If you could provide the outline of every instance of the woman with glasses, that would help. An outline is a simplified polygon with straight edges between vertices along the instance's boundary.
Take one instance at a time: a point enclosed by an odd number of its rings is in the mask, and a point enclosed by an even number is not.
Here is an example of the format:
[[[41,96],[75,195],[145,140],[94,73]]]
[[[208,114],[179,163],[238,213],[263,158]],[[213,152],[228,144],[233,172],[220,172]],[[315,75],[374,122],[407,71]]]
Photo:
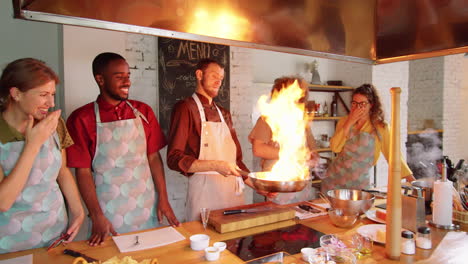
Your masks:
[[[58,237],[65,238],[66,242],[71,242],[77,234],[84,218],[84,213],[75,181],[66,163],[65,148],[73,143],[66,129],[64,121],[60,117],[60,110],[50,111],[55,105],[54,99],[56,90],[56,85],[59,81],[58,77],[44,62],[31,58],[25,58],[16,60],[8,64],[0,76],[0,254],[17,251],[48,246]],[[70,219],[68,219],[67,206],[70,211]]]
[[[370,186],[369,169],[376,164],[381,152],[382,152],[388,161],[390,145],[389,127],[385,120],[379,96],[374,86],[370,84],[364,84],[354,90],[352,95],[351,110],[348,116],[346,116],[339,120],[334,136],[330,139],[330,146],[333,152],[337,153],[336,158],[332,161],[327,170],[325,177],[322,181],[321,186],[322,193],[334,189],[365,189]],[[412,173],[404,160],[402,160],[401,172],[401,176],[409,181],[415,180]]]

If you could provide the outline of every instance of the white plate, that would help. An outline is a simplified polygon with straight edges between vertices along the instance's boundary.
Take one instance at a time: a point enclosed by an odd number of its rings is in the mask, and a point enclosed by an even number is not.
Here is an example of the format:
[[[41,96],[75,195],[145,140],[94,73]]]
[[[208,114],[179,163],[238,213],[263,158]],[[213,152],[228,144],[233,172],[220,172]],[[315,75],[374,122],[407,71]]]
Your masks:
[[[377,230],[382,230],[385,234],[386,230],[386,225],[384,224],[371,224],[367,225],[361,226],[355,231],[358,233],[362,235],[369,236],[374,242],[382,244],[385,244],[385,241],[384,241],[377,239]],[[408,231],[407,229],[403,229],[402,227],[402,231]]]
[[[373,241],[378,243],[385,244],[385,241],[378,240],[377,237],[377,230],[383,230],[384,234],[386,230],[386,225],[382,224],[370,224],[368,225],[361,226],[356,230],[358,234],[364,235],[370,237]]]
[[[372,210],[367,210],[365,214],[367,218],[378,223],[384,224],[386,223],[385,220],[381,219],[376,216],[376,210],[374,209]]]

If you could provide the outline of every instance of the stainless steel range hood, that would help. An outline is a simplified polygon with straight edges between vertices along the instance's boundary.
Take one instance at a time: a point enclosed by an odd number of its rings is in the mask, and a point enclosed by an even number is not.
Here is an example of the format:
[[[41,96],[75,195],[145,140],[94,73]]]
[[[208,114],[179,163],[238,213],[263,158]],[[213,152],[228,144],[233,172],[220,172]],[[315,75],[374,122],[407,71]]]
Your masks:
[[[380,63],[466,52],[468,51],[468,0],[275,0],[98,0],[13,0],[16,18],[82,26],[215,43],[299,54],[366,63]]]

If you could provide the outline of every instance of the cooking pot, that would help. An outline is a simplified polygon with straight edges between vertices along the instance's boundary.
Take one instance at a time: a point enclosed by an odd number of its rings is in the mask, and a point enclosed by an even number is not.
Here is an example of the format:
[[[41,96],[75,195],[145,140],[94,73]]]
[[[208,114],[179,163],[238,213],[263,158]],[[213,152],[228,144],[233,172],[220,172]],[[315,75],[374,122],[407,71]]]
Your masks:
[[[426,214],[431,214],[432,212],[431,204],[432,200],[433,192],[433,186],[434,180],[431,178],[424,178],[426,179],[421,179],[410,182],[412,186],[419,187],[422,191],[422,196],[424,197],[425,207]],[[417,195],[416,191],[414,189],[413,194]]]
[[[425,201],[430,203],[432,200],[433,189],[433,185],[434,181],[431,179],[420,179],[418,180],[412,181],[411,184],[413,186],[418,187],[422,189],[422,194],[424,198]]]
[[[302,190],[311,182],[311,178],[306,179],[302,180],[290,181],[281,181],[264,179],[265,177],[264,175],[270,172],[253,172],[248,174],[249,178],[251,179],[254,186],[257,190],[265,191],[270,192],[297,192]]]

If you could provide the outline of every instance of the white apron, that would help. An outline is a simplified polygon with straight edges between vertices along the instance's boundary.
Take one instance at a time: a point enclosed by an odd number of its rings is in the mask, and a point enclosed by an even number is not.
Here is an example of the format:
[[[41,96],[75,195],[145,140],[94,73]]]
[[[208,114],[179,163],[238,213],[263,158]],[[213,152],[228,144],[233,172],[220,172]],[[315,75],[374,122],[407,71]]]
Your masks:
[[[242,177],[224,176],[215,171],[209,171],[205,172],[198,172],[189,177],[189,182],[186,209],[186,213],[187,221],[200,220],[200,208],[204,207],[213,210],[242,205],[246,203],[242,194],[243,182]],[[222,122],[210,122],[206,119],[203,107],[197,95],[192,95],[196,103],[200,114],[201,122],[201,132],[199,160],[222,160],[236,164],[236,147],[228,126],[225,121],[219,108],[215,105]]]
[[[93,103],[96,117],[96,150],[92,164],[97,196],[102,211],[118,233],[123,233],[157,227],[156,212],[155,189],[147,157],[147,148],[145,132],[143,126],[142,119],[147,119],[126,100],[135,113],[136,118],[102,123],[100,117],[98,103]]]

